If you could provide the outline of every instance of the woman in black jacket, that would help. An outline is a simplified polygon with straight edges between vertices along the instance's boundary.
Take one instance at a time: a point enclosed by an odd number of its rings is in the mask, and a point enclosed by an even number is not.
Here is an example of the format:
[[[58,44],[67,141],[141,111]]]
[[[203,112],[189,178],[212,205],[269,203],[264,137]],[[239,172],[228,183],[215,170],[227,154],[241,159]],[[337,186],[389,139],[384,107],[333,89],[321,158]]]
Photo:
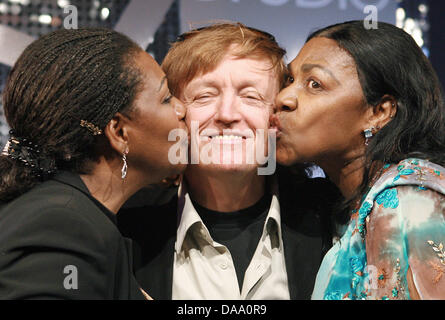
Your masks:
[[[168,151],[175,142],[168,141],[169,131],[179,128],[186,130],[183,120],[185,116],[185,107],[170,94],[164,74],[155,61],[135,43],[123,35],[111,30],[101,29],[80,29],[76,30],[60,30],[41,37],[26,48],[12,69],[3,94],[5,116],[11,129],[10,138],[0,157],[0,199],[3,204],[0,213],[0,299],[143,299],[144,295],[132,274],[131,241],[122,237],[115,225],[115,215],[123,203],[138,190],[181,172],[186,167],[168,160]]]

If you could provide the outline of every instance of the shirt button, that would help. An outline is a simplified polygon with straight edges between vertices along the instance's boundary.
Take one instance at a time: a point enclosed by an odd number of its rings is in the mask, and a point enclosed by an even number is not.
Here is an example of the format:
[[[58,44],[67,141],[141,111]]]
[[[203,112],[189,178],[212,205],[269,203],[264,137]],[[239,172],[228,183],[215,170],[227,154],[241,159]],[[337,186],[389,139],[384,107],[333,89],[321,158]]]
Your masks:
[[[228,266],[226,262],[224,262],[220,264],[220,268],[224,270],[226,270]]]

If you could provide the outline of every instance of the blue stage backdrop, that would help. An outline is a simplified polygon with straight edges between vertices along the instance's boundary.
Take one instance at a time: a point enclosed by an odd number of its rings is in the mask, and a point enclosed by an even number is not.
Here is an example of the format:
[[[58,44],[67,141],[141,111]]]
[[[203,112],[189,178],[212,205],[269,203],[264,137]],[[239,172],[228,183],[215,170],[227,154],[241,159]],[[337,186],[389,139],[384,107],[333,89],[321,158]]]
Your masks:
[[[395,24],[395,13],[397,6],[397,1],[391,0],[377,0],[373,1],[353,0],[182,0],[180,13],[182,31],[188,30],[192,27],[214,21],[226,20],[239,21],[249,26],[264,30],[274,35],[279,43],[287,50],[287,59],[292,60],[297,54],[310,32],[321,27],[348,20],[359,20],[364,19],[370,14],[363,11],[367,5],[375,5],[377,9],[377,20]]]

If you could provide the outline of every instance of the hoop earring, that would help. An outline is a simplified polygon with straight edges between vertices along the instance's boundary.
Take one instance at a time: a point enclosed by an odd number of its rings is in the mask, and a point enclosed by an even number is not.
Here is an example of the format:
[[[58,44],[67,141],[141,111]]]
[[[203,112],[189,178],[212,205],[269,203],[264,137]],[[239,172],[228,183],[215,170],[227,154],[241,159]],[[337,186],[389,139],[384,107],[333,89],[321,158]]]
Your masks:
[[[369,128],[364,130],[365,140],[365,145],[367,146],[369,143],[369,139],[373,137],[372,129],[373,131],[374,127],[373,127]]]
[[[127,146],[123,154],[122,158],[123,162],[123,166],[121,170],[121,175],[122,179],[125,179],[127,174],[128,168],[127,161],[126,157],[129,151]]]

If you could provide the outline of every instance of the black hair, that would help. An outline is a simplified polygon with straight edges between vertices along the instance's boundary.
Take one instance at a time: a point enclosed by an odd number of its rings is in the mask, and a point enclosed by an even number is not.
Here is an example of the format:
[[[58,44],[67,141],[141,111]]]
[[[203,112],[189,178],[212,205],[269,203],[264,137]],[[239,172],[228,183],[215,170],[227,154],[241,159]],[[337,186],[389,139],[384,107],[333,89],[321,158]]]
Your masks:
[[[140,72],[134,67],[133,58],[141,48],[126,36],[112,30],[99,28],[81,28],[83,29],[58,30],[43,36],[29,45],[20,56],[11,70],[3,94],[3,104],[5,116],[13,135],[10,140],[19,141],[18,146],[31,142],[39,153],[32,156],[45,161],[49,166],[46,173],[53,173],[57,169],[87,174],[98,155],[98,150],[103,150],[103,144],[109,141],[102,135],[94,135],[90,129],[80,125],[82,120],[94,126],[99,130],[103,129],[117,112],[129,112],[140,83]],[[49,178],[51,174],[37,174],[27,161],[19,161],[8,155],[0,155],[0,201],[8,201],[22,194],[38,183]]]
[[[414,157],[428,160],[443,166],[445,162],[445,110],[441,85],[431,64],[421,49],[410,35],[398,27],[387,23],[379,22],[376,29],[365,28],[364,21],[351,21],[332,25],[314,32],[307,38],[306,43],[317,36],[332,39],[354,59],[360,83],[368,106],[373,107],[378,105],[386,95],[394,98],[397,104],[397,111],[394,118],[375,134],[366,149],[365,159],[365,171],[362,183],[353,197],[345,200],[342,212],[338,217],[343,224],[349,217],[352,202],[362,198],[369,188],[370,181],[381,173],[372,169],[382,167],[372,165],[376,163],[397,163],[404,159]]]

